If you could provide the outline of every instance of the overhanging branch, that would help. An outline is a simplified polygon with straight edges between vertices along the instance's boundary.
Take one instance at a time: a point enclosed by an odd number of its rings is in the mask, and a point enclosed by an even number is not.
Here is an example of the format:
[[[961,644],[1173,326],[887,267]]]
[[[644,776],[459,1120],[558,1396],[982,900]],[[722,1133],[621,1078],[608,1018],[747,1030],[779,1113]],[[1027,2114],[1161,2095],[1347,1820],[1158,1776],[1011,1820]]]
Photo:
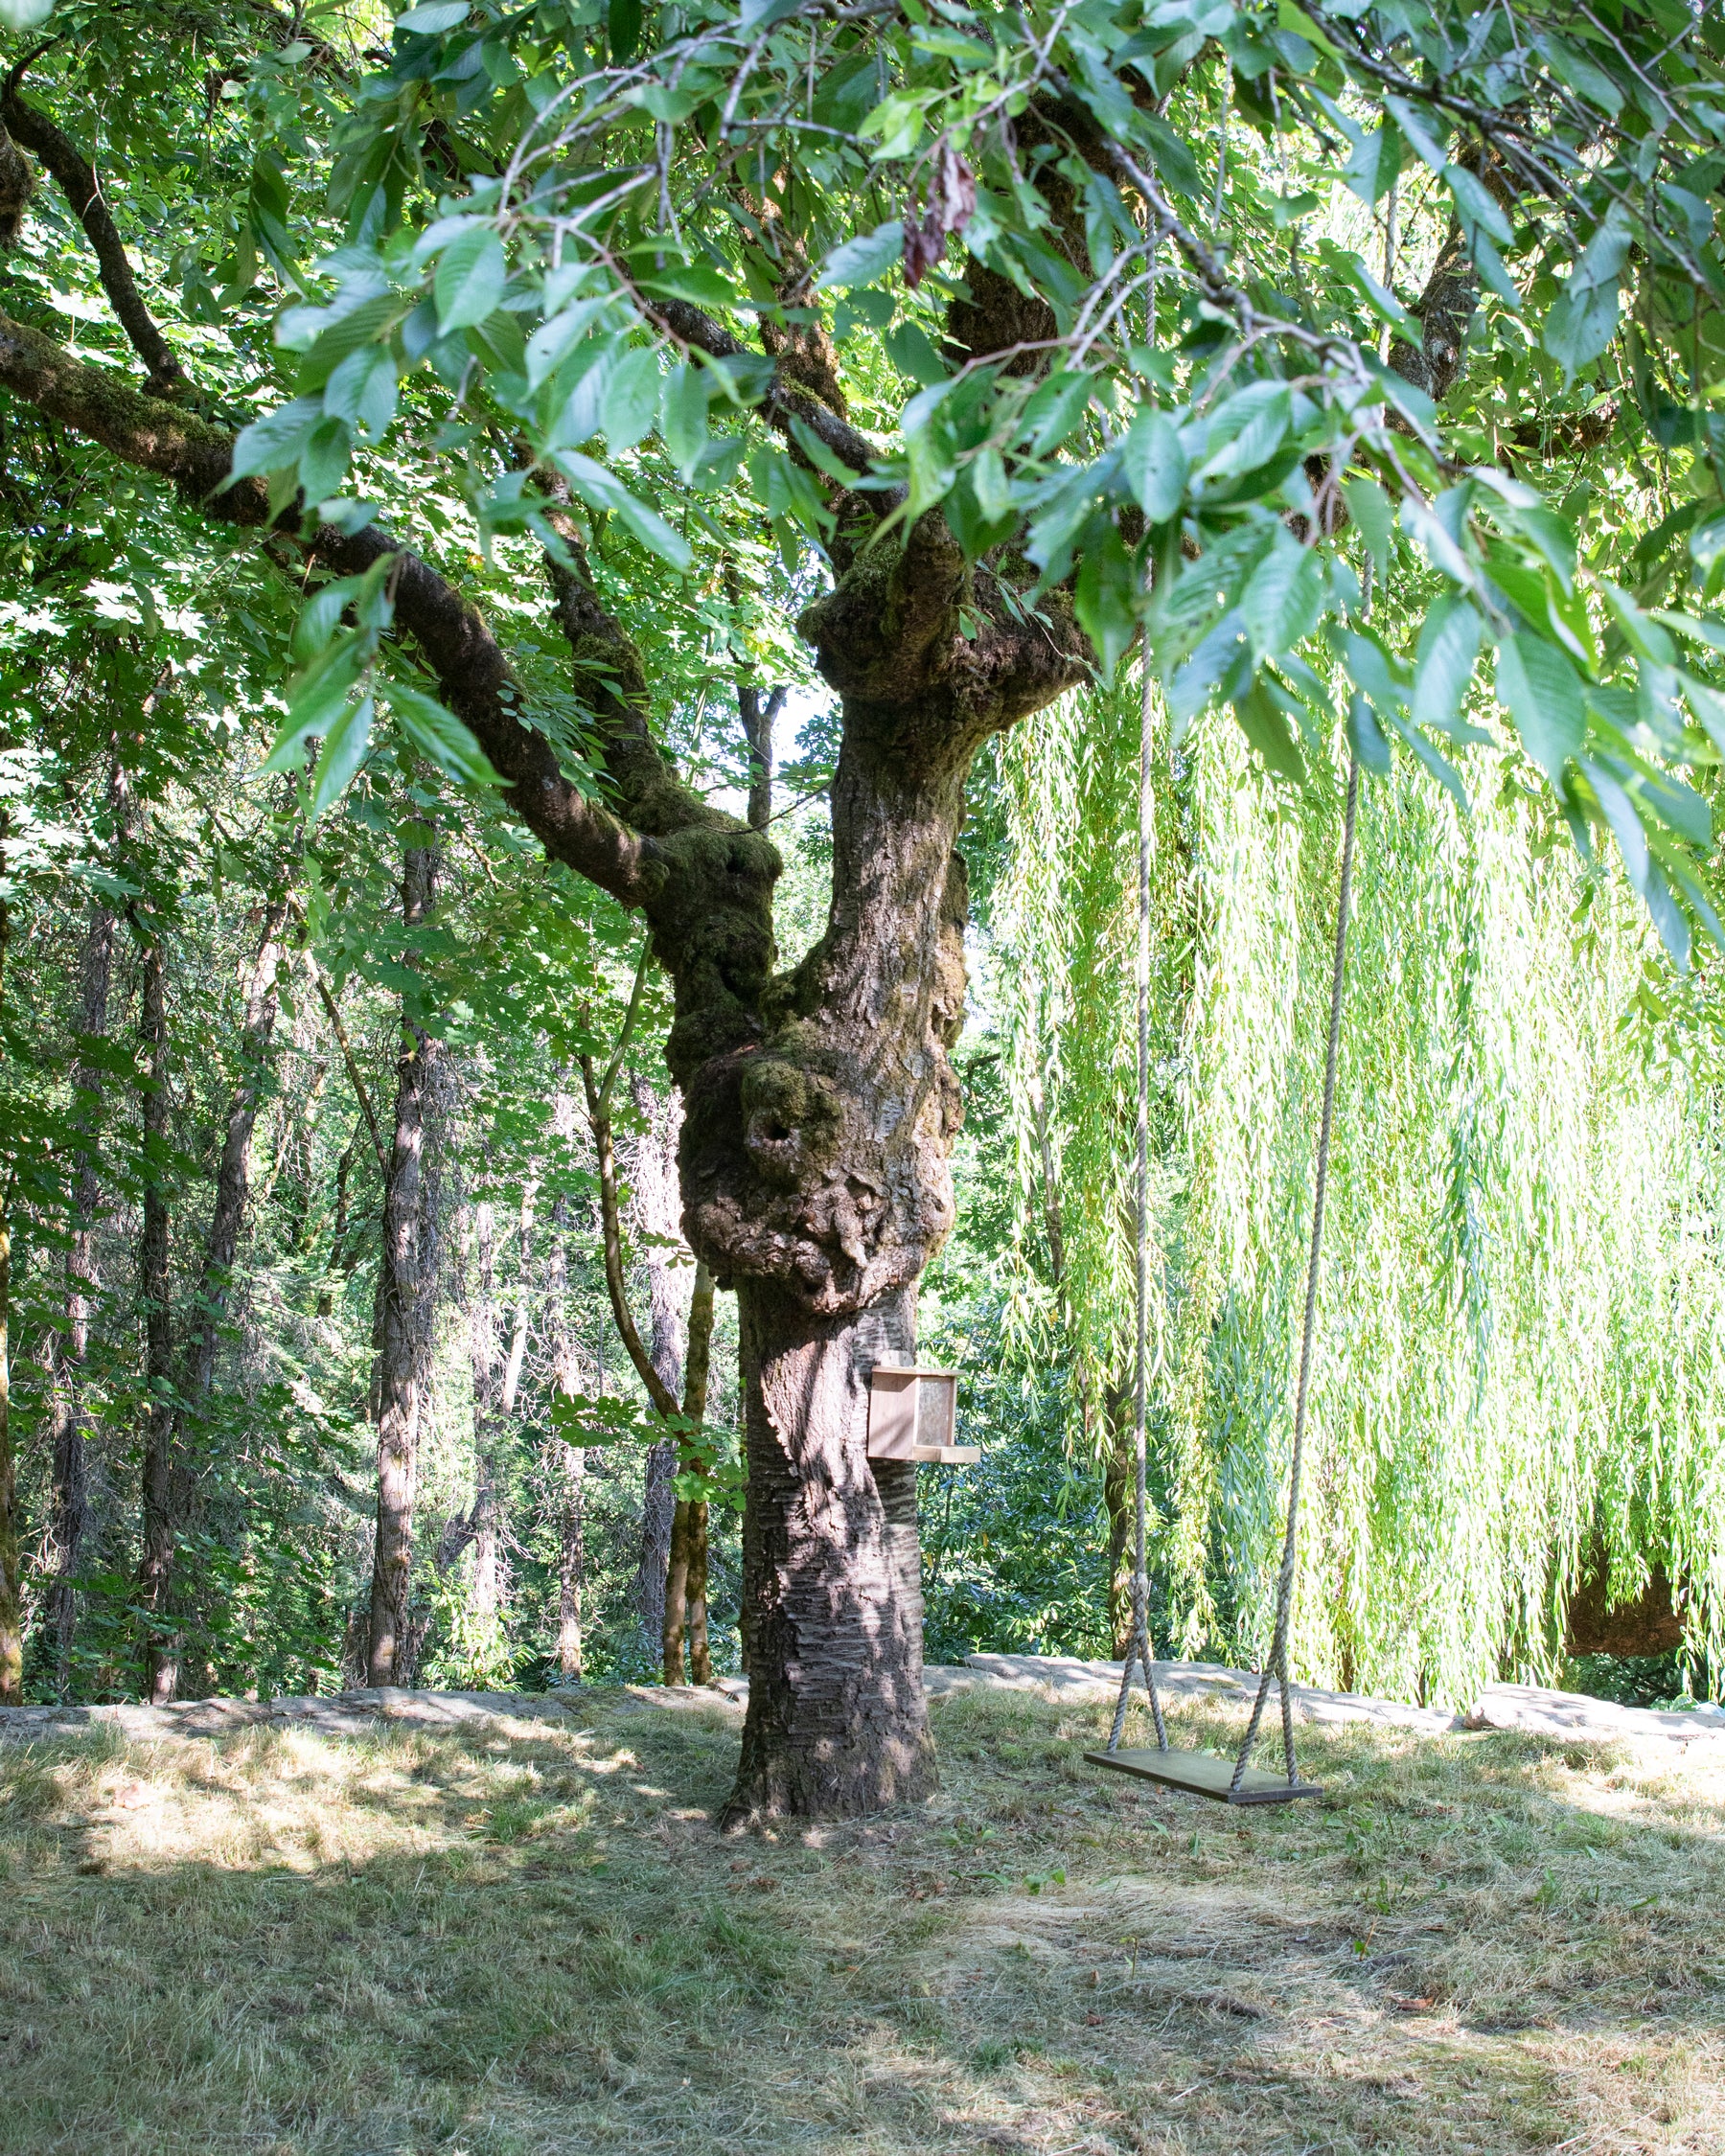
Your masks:
[[[397,624],[416,642],[438,682],[443,699],[472,730],[506,782],[505,797],[551,854],[632,908],[642,906],[662,882],[662,858],[655,841],[632,831],[602,805],[588,800],[563,775],[551,744],[522,721],[523,700],[503,653],[477,608],[379,525],[350,536],[323,526],[307,537],[286,526],[280,530],[305,556],[336,574],[360,574],[384,555],[398,556],[394,586]],[[266,489],[259,478],[229,485],[233,435],[174,405],[132,390],[109,372],[74,357],[43,334],[0,314],[0,386],[134,467],[161,474],[213,520],[257,530],[271,523]]]
[[[101,280],[123,329],[149,370],[148,391],[157,397],[173,398],[189,386],[179,361],[140,296],[120,235],[103,194],[94,167],[51,119],[24,101],[17,91],[21,69],[12,70],[0,96],[0,120],[15,143],[34,156],[54,177],[83,227],[97,258]]]

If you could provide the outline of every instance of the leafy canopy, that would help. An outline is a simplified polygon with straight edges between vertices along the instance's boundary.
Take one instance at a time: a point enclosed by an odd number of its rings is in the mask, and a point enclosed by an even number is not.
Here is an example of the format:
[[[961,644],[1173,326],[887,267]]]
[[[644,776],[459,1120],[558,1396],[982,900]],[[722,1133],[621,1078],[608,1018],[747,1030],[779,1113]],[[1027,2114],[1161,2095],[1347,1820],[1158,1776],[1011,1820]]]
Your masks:
[[[275,400],[242,434],[235,472],[268,474],[281,510],[363,524],[406,449],[460,486],[487,548],[517,535],[559,551],[548,491],[681,575],[731,543],[740,507],[770,521],[790,568],[873,495],[877,546],[932,511],[1019,608],[1068,579],[1104,676],[1142,632],[1177,730],[1212,700],[1229,704],[1270,768],[1300,781],[1344,716],[1354,751],[1378,771],[1400,742],[1459,794],[1449,745],[1474,740],[1486,701],[1474,677],[1489,649],[1497,701],[1586,849],[1608,831],[1674,955],[1686,955],[1691,919],[1719,934],[1704,869],[1713,829],[1704,787],[1725,745],[1718,628],[1702,610],[1725,578],[1716,389],[1722,279],[1714,206],[1725,164],[1725,19],[1717,9],[1458,5],[1111,0],[1008,8],[750,0],[743,8],[558,0],[524,9],[429,0],[395,17],[335,7],[229,68],[208,232],[180,255],[183,291],[219,321],[273,287]],[[334,799],[367,753],[391,595],[384,578],[311,604],[281,760],[323,741],[314,805]],[[448,770],[484,782],[486,764],[417,681],[388,692],[398,725]],[[126,72],[104,11],[71,5],[49,69]],[[856,421],[775,356],[808,339],[828,309]],[[989,292],[1024,300],[1005,344],[986,333]]]

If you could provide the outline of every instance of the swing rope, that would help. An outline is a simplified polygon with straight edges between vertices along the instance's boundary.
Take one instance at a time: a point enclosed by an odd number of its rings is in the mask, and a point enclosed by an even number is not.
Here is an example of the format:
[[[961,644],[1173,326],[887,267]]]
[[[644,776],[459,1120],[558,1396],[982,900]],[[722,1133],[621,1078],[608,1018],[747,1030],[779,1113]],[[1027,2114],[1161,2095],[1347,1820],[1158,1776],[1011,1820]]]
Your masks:
[[[1278,1685],[1287,1784],[1300,1789],[1286,1657],[1296,1571],[1300,1499],[1337,1076],[1360,779],[1359,758],[1350,752],[1339,885],[1324,1078],[1286,1519],[1273,1640],[1229,1789],[1231,1796],[1240,1793],[1258,1735],[1273,1679]],[[1117,1755],[1124,1730],[1135,1662],[1141,1665],[1161,1753],[1169,1750],[1148,1638],[1146,1544],[1147,1486],[1147,1316],[1149,1278],[1148,1165],[1150,877],[1154,846],[1151,671],[1146,665],[1140,724],[1138,818],[1137,1213],[1137,1321],[1135,1388],[1136,1539],[1132,1599],[1132,1627],[1107,1753]]]
[[[1135,1561],[1132,1584],[1132,1629],[1108,1749],[1117,1753],[1124,1728],[1135,1658],[1142,1666],[1160,1751],[1168,1750],[1162,1709],[1155,1679],[1147,1627],[1148,1588],[1146,1548],[1147,1478],[1147,1322],[1149,1277],[1148,1161],[1150,909],[1150,882],[1155,832],[1152,777],[1153,719],[1151,667],[1146,659],[1140,710],[1137,976],[1138,1084],[1136,1142],[1137,1230],[1137,1299],[1135,1386],[1135,1477],[1136,1509]]]
[[[1291,1787],[1299,1785],[1287,1651],[1296,1568],[1300,1498],[1338,1063],[1360,773],[1358,757],[1350,753],[1338,901],[1323,1095],[1316,1167],[1313,1215],[1290,1472],[1287,1517],[1278,1586],[1273,1640],[1230,1788],[1238,1792],[1252,1758],[1273,1677],[1278,1684],[1287,1780]]]

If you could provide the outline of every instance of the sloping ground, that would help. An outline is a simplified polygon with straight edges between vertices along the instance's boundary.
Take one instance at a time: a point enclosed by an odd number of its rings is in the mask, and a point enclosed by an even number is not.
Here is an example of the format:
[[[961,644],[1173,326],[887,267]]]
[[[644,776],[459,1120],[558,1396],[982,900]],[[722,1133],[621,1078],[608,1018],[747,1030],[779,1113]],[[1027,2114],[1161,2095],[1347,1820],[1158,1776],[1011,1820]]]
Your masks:
[[[42,1738],[105,1727],[131,1738],[218,1735],[260,1725],[289,1725],[334,1735],[360,1735],[380,1719],[428,1728],[449,1727],[503,1713],[526,1718],[557,1717],[594,1694],[581,1689],[550,1694],[443,1692],[379,1687],[327,1695],[257,1700],[213,1699],[155,1708],[127,1704],[0,1709],[0,1736]],[[1686,1750],[1698,1743],[1725,1768],[1725,1707],[1706,1706],[1680,1711],[1629,1709],[1588,1696],[1531,1686],[1498,1685],[1487,1688],[1465,1713],[1296,1686],[1293,1694],[1300,1725],[1365,1723],[1435,1734],[1449,1731],[1493,1729]],[[932,1666],[924,1673],[931,1697],[982,1689],[1030,1690],[1058,1702],[1115,1701],[1122,1675],[1120,1663],[1058,1657],[978,1653],[959,1666]],[[1158,1663],[1157,1683],[1167,1703],[1249,1708],[1260,1683],[1257,1675],[1206,1663]],[[712,1697],[688,1687],[623,1686],[631,1699],[670,1709]],[[747,1702],[748,1679],[724,1678],[716,1687],[724,1701]],[[1271,1684],[1269,1731],[1279,1713],[1279,1690]]]
[[[710,1824],[735,1766],[738,1709],[708,1697],[586,1692],[564,1701],[353,1700],[339,1728],[302,1713],[199,1738],[104,1722],[0,1748],[0,2151],[272,2156],[538,2156],[815,2151],[835,2156],[932,2156],[950,2151],[1340,2152],[1725,2152],[1725,1778],[1690,1748],[1314,1717],[1301,1739],[1325,1802],[1247,1817],[1090,1772],[1080,1755],[1107,1732],[1108,1681],[1088,1672],[1089,1695],[1058,1699],[982,1668],[936,1680],[944,1791],[927,1806],[847,1825],[725,1840]],[[1174,1709],[1179,1741],[1224,1747],[1241,1726],[1238,1700],[1213,1682]]]

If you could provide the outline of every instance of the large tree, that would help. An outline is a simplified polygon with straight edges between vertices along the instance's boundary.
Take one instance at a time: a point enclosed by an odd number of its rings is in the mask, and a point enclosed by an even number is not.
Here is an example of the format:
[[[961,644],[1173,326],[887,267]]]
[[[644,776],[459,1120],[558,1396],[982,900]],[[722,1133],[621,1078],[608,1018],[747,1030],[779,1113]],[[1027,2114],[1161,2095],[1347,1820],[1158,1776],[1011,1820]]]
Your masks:
[[[1483,642],[1512,729],[1582,845],[1609,831],[1674,952],[1712,914],[1709,804],[1676,773],[1725,745],[1708,654],[1719,633],[1679,610],[1725,563],[1706,388],[1718,370],[1720,266],[1712,223],[1725,122],[1715,17],[1682,10],[1082,0],[1007,10],[804,0],[503,7],[427,0],[384,28],[368,7],[319,14],[324,41],[235,9],[136,17],[70,4],[0,110],[83,230],[137,366],[75,354],[46,294],[26,287],[0,322],[0,388],[257,541],[311,593],[277,756],[324,812],[392,721],[455,776],[494,784],[547,852],[642,915],[676,998],[667,1061],[687,1104],[679,1164],[686,1237],[740,1308],[748,1401],[744,1633],[752,1691],[732,1813],[856,1811],[928,1790],[935,1772],[923,1695],[913,1468],[865,1459],[866,1371],[914,1348],[916,1280],[950,1229],[963,975],[965,779],[981,745],[1136,648],[1179,728],[1219,701],[1289,785],[1333,786],[1339,749],[1384,769],[1397,742],[1459,789],[1441,741],[1477,739],[1484,700],[1462,711]],[[672,769],[654,738],[652,577],[728,578],[745,485],[809,590],[800,627],[840,703],[828,928],[794,972],[776,971],[771,836],[714,807]],[[471,544],[447,507],[459,490],[482,548],[525,566],[537,548],[567,670],[551,694],[501,629],[455,581]],[[144,296],[123,243],[128,164],[181,221],[169,312]],[[1554,452],[1616,457],[1612,527],[1569,523],[1532,484]],[[216,391],[197,365],[220,330],[246,359]],[[1370,620],[1370,583],[1393,572],[1394,619]],[[241,401],[272,408],[238,434],[217,413]],[[98,108],[116,169],[91,174]],[[273,362],[256,326],[279,299]]]

